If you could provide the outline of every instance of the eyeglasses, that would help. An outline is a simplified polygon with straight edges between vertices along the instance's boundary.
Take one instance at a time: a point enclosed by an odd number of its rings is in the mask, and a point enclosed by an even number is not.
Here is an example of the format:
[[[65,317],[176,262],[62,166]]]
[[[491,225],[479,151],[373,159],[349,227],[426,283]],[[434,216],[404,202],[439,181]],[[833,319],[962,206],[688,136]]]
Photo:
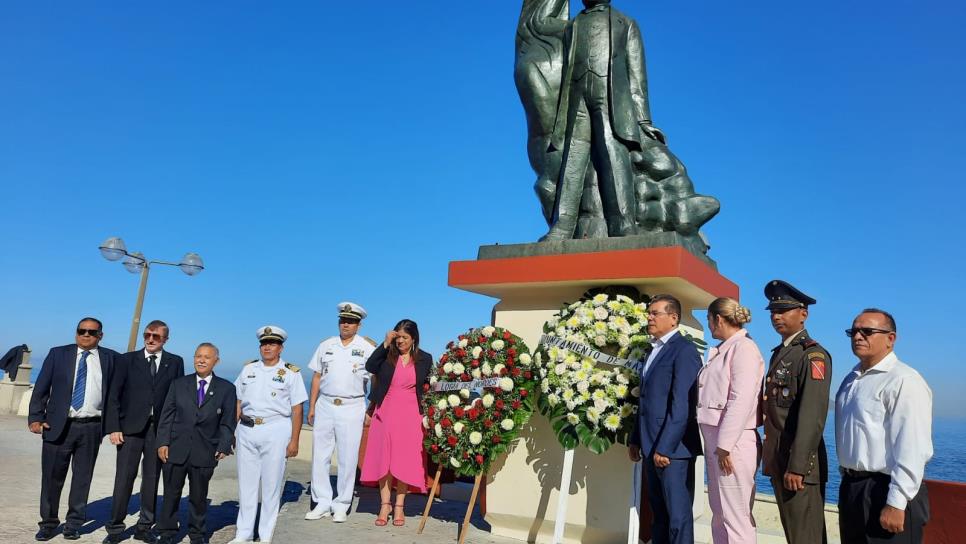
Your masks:
[[[166,337],[156,333],[151,333],[147,332],[143,333],[143,335],[144,340],[156,340],[158,341],[165,340]]]
[[[77,328],[76,332],[78,336],[91,336],[96,337],[100,335],[101,331],[98,329],[91,329]]]
[[[347,318],[340,318],[338,322],[339,324],[343,324],[358,325],[361,321],[357,319]]]
[[[845,330],[845,334],[851,339],[855,334],[858,334],[865,338],[875,334],[887,334],[894,333],[895,331],[876,328],[861,327],[863,328],[850,328]]]
[[[657,311],[650,311],[646,313],[649,315],[647,316],[664,315],[675,315],[674,313]]]

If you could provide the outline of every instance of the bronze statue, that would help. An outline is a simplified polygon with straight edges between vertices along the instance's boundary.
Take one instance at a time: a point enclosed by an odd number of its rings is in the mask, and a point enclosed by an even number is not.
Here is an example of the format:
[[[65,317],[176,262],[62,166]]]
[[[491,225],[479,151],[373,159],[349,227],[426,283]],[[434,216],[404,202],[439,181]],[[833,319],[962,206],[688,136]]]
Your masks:
[[[585,8],[569,23],[569,0],[524,0],[517,32],[515,80],[528,120],[528,149],[530,161],[538,176],[535,188],[550,230],[541,240],[610,237],[673,231],[689,239],[689,246],[708,251],[697,230],[720,209],[716,198],[696,195],[684,165],[668,150],[663,133],[651,124],[643,45],[636,22],[612,7],[609,0],[583,0]]]

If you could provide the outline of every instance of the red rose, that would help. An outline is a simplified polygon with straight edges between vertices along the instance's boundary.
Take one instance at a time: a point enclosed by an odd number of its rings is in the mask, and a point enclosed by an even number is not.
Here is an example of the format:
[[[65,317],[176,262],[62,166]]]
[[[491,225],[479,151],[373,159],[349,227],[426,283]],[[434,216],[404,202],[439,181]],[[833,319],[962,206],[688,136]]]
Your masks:
[[[520,396],[525,398],[528,395],[528,391],[525,389],[521,389],[519,393],[520,393]]]
[[[448,428],[453,425],[452,424],[451,420],[447,418],[443,418],[440,422],[440,425],[444,428]]]
[[[511,405],[514,410],[515,410],[520,408],[522,403],[518,400],[514,400]]]
[[[480,366],[479,360],[475,359],[471,361],[471,366],[474,368],[476,368]]]
[[[440,359],[440,363],[442,364],[446,362],[448,360],[448,356],[447,354],[443,354]],[[449,347],[451,347],[450,345]]]
[[[458,441],[455,435],[450,435],[447,439],[448,444],[451,446],[456,446]]]
[[[430,390],[430,386],[428,383],[424,383],[423,386],[423,390],[424,392],[428,392]]]
[[[479,344],[485,344],[486,342],[486,338],[483,336],[479,336],[478,341]]]
[[[504,408],[505,404],[503,400],[498,398],[495,402],[495,406],[498,410],[502,410]]]
[[[463,418],[464,416],[464,409],[461,407],[457,407],[454,409],[454,413],[457,418]]]
[[[476,463],[480,465],[482,465],[484,462],[484,458],[482,455],[478,454],[475,457]]]
[[[497,411],[494,411],[493,414],[493,418],[497,420],[501,420],[502,419],[502,415],[501,412]]]
[[[427,413],[429,417],[433,417],[434,416],[436,411],[435,406],[429,406]]]
[[[529,380],[532,379],[532,373],[529,371],[525,371],[524,374],[525,379]]]
[[[461,381],[468,381],[470,380],[470,376],[464,372],[461,376],[460,375]]]
[[[496,352],[492,349],[488,351],[488,356],[492,359],[496,357]]]
[[[431,451],[434,453],[438,453],[439,449],[438,445],[436,444],[432,444],[431,447]]]
[[[514,347],[513,349],[512,347],[508,349],[508,352],[509,356],[514,357],[517,355],[517,352]]]
[[[463,349],[461,348],[456,351],[458,357],[462,358],[466,356],[466,351]]]
[[[500,435],[499,434],[492,436],[492,442],[496,444],[500,443],[501,441],[502,440]]]
[[[488,429],[492,427],[493,425],[493,421],[490,419],[485,419],[483,422],[484,427]]]
[[[469,456],[469,452],[463,452],[463,459],[469,459],[470,455]]]
[[[519,377],[521,373],[521,371],[518,367],[514,367],[511,371],[512,376],[515,377]]]
[[[514,345],[515,345],[515,339],[513,339],[511,338],[508,342],[511,346]]]
[[[504,340],[510,340],[512,337],[511,333],[508,331],[504,331],[503,336]]]
[[[479,412],[476,408],[471,408],[468,412],[468,417],[472,420],[476,420],[479,416]]]

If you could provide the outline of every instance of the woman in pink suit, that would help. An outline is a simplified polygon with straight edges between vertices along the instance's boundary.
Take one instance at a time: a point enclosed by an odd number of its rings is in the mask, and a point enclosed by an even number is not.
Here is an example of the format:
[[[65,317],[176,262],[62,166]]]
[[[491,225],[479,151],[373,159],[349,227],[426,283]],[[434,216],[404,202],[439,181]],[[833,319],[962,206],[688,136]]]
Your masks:
[[[416,323],[404,318],[386,336],[384,341],[372,354],[366,362],[366,370],[375,376],[369,401],[376,407],[372,417],[360,481],[365,482],[378,482],[381,502],[380,512],[374,524],[385,527],[389,513],[393,512],[393,526],[401,526],[405,524],[404,505],[409,485],[425,492],[426,478],[423,454],[423,431],[420,399],[428,385],[428,377],[432,367],[432,356],[419,349],[419,331]],[[391,481],[395,478],[396,502],[391,504]]]
[[[708,351],[708,360],[698,376],[698,393],[697,418],[704,440],[704,449],[707,462],[709,502],[712,513],[712,537],[715,544],[756,543],[756,529],[751,509],[755,492],[755,477],[761,449],[757,428],[761,424],[759,407],[764,369],[764,362],[760,351],[742,327],[751,320],[750,311],[731,298],[718,298],[709,306],[707,318],[711,336],[723,342]]]

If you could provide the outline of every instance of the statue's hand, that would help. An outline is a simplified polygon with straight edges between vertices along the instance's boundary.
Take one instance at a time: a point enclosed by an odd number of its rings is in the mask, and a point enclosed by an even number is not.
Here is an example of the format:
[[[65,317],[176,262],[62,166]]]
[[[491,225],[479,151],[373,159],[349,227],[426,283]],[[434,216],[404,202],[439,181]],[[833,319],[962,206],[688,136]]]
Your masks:
[[[658,128],[653,126],[648,122],[641,122],[640,126],[642,134],[654,140],[661,142],[662,144],[666,144],[666,137],[662,131]]]

